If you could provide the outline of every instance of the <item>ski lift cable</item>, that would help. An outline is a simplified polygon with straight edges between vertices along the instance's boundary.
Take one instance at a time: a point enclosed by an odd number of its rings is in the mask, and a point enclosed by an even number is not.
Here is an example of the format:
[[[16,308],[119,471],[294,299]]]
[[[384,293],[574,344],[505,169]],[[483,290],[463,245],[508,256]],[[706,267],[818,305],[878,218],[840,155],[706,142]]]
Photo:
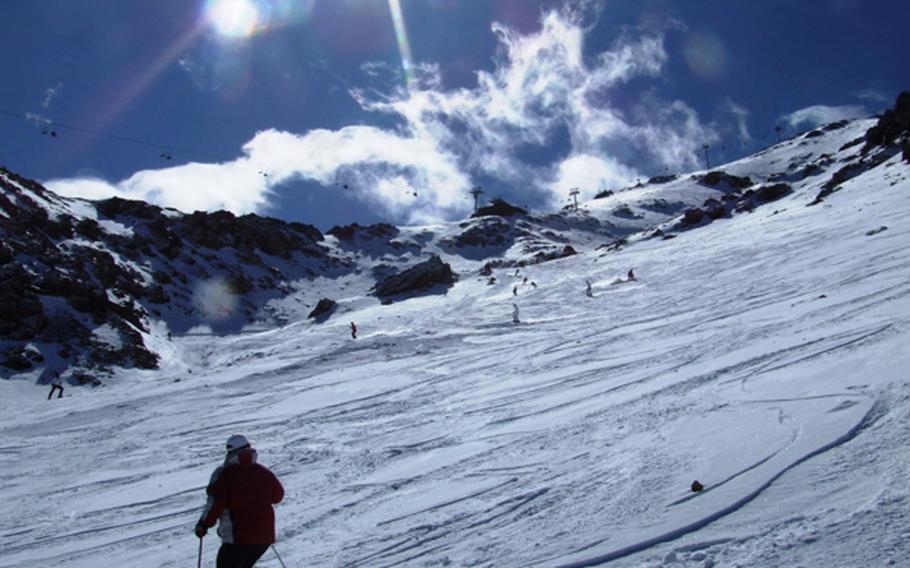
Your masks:
[[[47,127],[51,127],[54,129],[62,129],[92,136],[110,139],[133,144],[146,146],[160,150],[169,155],[173,152],[177,152],[189,154],[193,154],[215,160],[223,159],[212,154],[197,150],[153,142],[136,138],[123,136],[107,132],[103,132],[75,125],[67,124],[47,119],[40,118],[41,122]],[[26,114],[12,112],[4,109],[0,109],[0,114],[28,122],[33,122]]]

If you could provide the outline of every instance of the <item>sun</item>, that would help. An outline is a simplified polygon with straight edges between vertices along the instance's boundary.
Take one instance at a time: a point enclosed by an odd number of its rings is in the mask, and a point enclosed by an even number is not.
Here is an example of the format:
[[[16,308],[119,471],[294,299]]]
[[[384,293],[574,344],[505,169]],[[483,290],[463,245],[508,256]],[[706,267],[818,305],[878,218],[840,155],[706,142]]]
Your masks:
[[[248,37],[256,30],[260,22],[260,13],[255,3],[250,0],[210,0],[206,6],[206,17],[208,21],[218,34],[226,38],[238,39]]]

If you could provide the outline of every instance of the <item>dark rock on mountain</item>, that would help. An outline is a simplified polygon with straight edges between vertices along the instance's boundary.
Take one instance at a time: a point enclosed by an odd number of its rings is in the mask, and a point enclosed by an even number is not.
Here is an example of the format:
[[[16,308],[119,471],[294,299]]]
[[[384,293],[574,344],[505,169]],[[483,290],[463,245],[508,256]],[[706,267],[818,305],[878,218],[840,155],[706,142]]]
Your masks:
[[[666,211],[674,207],[675,205],[662,198],[657,198],[643,202],[640,206],[645,209],[662,212]]]
[[[704,202],[703,206],[706,215],[715,220],[726,216],[728,212],[724,204],[714,198],[710,198]]]
[[[716,170],[706,173],[700,180],[703,184],[711,187],[724,186],[729,189],[738,190],[750,187],[754,184],[749,177],[742,177],[729,174],[721,170]]]
[[[576,255],[577,251],[570,245],[565,245],[563,248],[549,251],[538,251],[533,257],[535,263],[540,263]]]
[[[357,238],[365,240],[371,240],[378,239],[387,241],[395,237],[399,234],[399,229],[390,224],[382,223],[364,226],[355,223],[347,226],[335,226],[328,230],[327,233],[334,236],[340,240],[349,242],[353,241]]]
[[[101,214],[112,219],[118,216],[125,216],[142,219],[154,219],[162,215],[162,210],[160,207],[136,200],[130,200],[117,197],[107,199],[96,202],[96,210]]]
[[[812,206],[817,204],[833,193],[839,190],[842,184],[883,163],[898,153],[899,149],[893,145],[880,149],[880,150],[867,155],[858,161],[849,162],[834,173],[830,179],[823,185],[821,190],[814,200],[806,206]]]
[[[828,132],[841,129],[847,126],[851,122],[845,119],[838,121],[832,122],[822,127],[822,131]]]
[[[877,146],[887,146],[892,144],[902,137],[910,135],[910,92],[904,91],[899,94],[895,102],[894,108],[886,110],[875,125],[868,130],[865,135],[865,147],[861,150],[864,154]]]
[[[838,151],[840,152],[860,144],[865,141],[865,136],[861,136],[850,141],[841,146]]]
[[[611,190],[603,190],[594,195],[594,199],[600,199],[608,197],[614,195],[615,192]]]
[[[889,227],[883,225],[875,229],[870,230],[865,233],[866,236],[873,236],[877,234],[887,230],[888,228]]]
[[[17,346],[6,351],[0,361],[0,365],[16,371],[24,371],[32,368],[36,365],[44,361],[44,357],[39,352],[21,346]]]
[[[335,301],[328,298],[322,298],[308,315],[308,319],[314,319],[321,320],[327,318],[337,308],[337,304]]]
[[[628,240],[624,238],[619,238],[621,239],[616,239],[608,243],[597,246],[595,250],[617,251],[621,250],[624,246],[628,244]]]
[[[0,337],[12,340],[32,340],[47,326],[48,321],[38,295],[38,291],[32,281],[32,276],[20,265],[7,264],[0,272]]]
[[[473,218],[488,216],[495,216],[506,217],[518,215],[526,215],[527,211],[521,208],[512,205],[500,198],[492,199],[489,205],[480,208],[470,216]]]
[[[467,230],[455,236],[453,242],[456,247],[497,247],[510,246],[514,239],[515,235],[511,224],[498,218],[483,219],[478,222],[467,224]]]
[[[324,239],[322,235],[315,227],[298,223],[290,224],[274,219],[266,218],[253,214],[236,217],[231,212],[223,211],[208,213],[198,212],[179,218],[176,232],[183,238],[196,245],[212,249],[230,247],[250,251],[256,249],[277,257],[289,259],[295,251],[314,257],[324,256],[325,250],[317,244]]]
[[[668,183],[677,179],[677,175],[661,175],[655,176],[647,180],[649,184],[663,184]]]
[[[627,204],[624,204],[612,210],[612,214],[617,217],[629,219],[638,219],[643,218],[643,215],[635,213]]]
[[[774,201],[792,193],[792,187],[785,183],[779,183],[777,184],[761,186],[754,190],[758,200],[765,202]]]
[[[287,223],[254,215],[235,216],[225,212],[183,214],[138,201],[115,198],[90,203],[61,197],[32,181],[0,168],[0,313],[0,377],[22,370],[24,363],[17,350],[33,344],[43,355],[54,354],[65,365],[104,371],[112,366],[154,368],[159,357],[146,346],[148,337],[162,331],[153,331],[152,318],[164,320],[168,326],[207,323],[217,330],[219,325],[240,326],[256,316],[258,307],[270,299],[285,293],[288,271],[295,278],[312,276],[326,270],[346,270],[351,262],[333,254],[321,244],[322,234],[314,227],[300,223]],[[200,284],[210,282],[237,299],[235,313],[211,314],[198,299]],[[212,318],[232,317],[226,325]]]
[[[8,246],[4,243],[0,243],[0,265],[4,265],[9,263],[13,261],[15,257],[13,250]]]
[[[376,284],[373,289],[375,295],[382,299],[384,303],[389,303],[393,297],[410,297],[419,292],[425,292],[435,288],[441,288],[446,289],[456,282],[456,277],[449,264],[445,263],[436,255],[432,255],[429,259],[411,267],[397,274],[388,276]]]
[[[92,374],[82,369],[77,369],[72,372],[71,377],[71,382],[78,385],[98,386],[102,385],[102,381]]]
[[[699,208],[689,208],[684,211],[683,216],[682,223],[689,225],[693,225],[701,223],[705,217],[705,211]]]

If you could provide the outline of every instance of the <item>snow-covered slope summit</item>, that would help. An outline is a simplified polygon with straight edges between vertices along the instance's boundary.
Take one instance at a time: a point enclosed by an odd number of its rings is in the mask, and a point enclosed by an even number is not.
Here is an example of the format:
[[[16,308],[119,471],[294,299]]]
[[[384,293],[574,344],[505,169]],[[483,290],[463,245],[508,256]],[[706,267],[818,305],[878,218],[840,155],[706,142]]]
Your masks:
[[[910,248],[909,165],[898,140],[883,146],[848,145],[872,123],[852,123],[816,136],[789,141],[751,160],[720,168],[730,176],[750,177],[749,187],[728,177],[706,184],[706,172],[616,193],[581,211],[548,220],[555,235],[572,235],[577,254],[534,265],[521,237],[496,258],[512,264],[478,274],[490,259],[446,252],[443,244],[469,226],[402,228],[370,254],[352,248],[339,257],[343,271],[333,277],[315,275],[300,289],[263,304],[288,323],[224,336],[201,331],[174,337],[157,370],[116,370],[106,388],[78,390],[50,403],[27,381],[0,381],[0,477],[8,498],[0,516],[0,566],[183,566],[194,562],[198,544],[191,531],[203,501],[202,489],[228,435],[242,430],[287,486],[287,501],[277,508],[280,554],[290,566],[630,566],[900,566],[910,553],[905,535],[910,497],[906,421],[910,414]],[[402,268],[433,252],[451,264],[461,278],[446,290],[385,305],[368,293],[374,282],[366,256]],[[762,203],[756,188],[782,183],[781,173],[791,189],[763,205],[685,223],[686,209],[707,208],[704,201]],[[618,220],[595,212],[625,203],[634,214],[651,199],[665,199],[674,209],[648,220],[631,218],[627,235],[597,232]],[[319,325],[300,317],[302,298],[332,293],[341,310]],[[345,249],[334,235],[320,242],[328,258]],[[822,172],[799,179],[799,171],[815,162]],[[600,225],[596,232],[579,228],[589,216]],[[347,334],[351,319],[361,328],[356,341]],[[521,324],[511,323],[512,304],[519,305]],[[688,488],[697,478],[706,489],[695,495]],[[536,220],[505,219],[516,227]],[[780,166],[758,170],[771,158]],[[624,279],[631,265],[639,279]]]
[[[69,382],[95,383],[113,366],[156,368],[160,357],[173,354],[172,336],[203,329],[230,334],[253,324],[258,329],[304,320],[320,300],[335,302],[334,309],[317,323],[386,299],[376,292],[388,288],[382,282],[437,255],[461,277],[492,276],[492,269],[519,268],[578,254],[602,254],[648,238],[672,238],[681,232],[737,216],[793,193],[798,201],[823,198],[849,179],[879,165],[896,151],[895,141],[872,153],[860,151],[873,120],[835,123],[717,169],[680,176],[663,176],[553,214],[525,214],[519,210],[470,218],[464,222],[417,227],[383,225],[335,227],[324,236],[314,227],[251,216],[237,218],[226,212],[186,214],[116,198],[98,202],[58,197],[38,184],[5,170],[0,171],[0,227],[4,317],[0,318],[0,372],[5,376],[35,378],[46,368],[74,370]],[[418,281],[413,292],[397,296],[400,300],[416,293],[443,293],[447,287]]]

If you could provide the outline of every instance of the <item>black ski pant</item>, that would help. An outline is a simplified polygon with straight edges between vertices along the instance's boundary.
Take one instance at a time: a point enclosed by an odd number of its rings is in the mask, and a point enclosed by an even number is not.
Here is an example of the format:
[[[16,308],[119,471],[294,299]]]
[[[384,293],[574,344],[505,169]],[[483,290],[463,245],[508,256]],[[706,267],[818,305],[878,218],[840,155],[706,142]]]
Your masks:
[[[52,385],[50,392],[48,396],[47,400],[50,400],[56,390],[59,390],[58,398],[61,398],[63,395],[63,387],[60,385]]]
[[[241,545],[226,543],[222,543],[217,556],[217,568],[252,568],[258,560],[269,548],[270,544]]]

